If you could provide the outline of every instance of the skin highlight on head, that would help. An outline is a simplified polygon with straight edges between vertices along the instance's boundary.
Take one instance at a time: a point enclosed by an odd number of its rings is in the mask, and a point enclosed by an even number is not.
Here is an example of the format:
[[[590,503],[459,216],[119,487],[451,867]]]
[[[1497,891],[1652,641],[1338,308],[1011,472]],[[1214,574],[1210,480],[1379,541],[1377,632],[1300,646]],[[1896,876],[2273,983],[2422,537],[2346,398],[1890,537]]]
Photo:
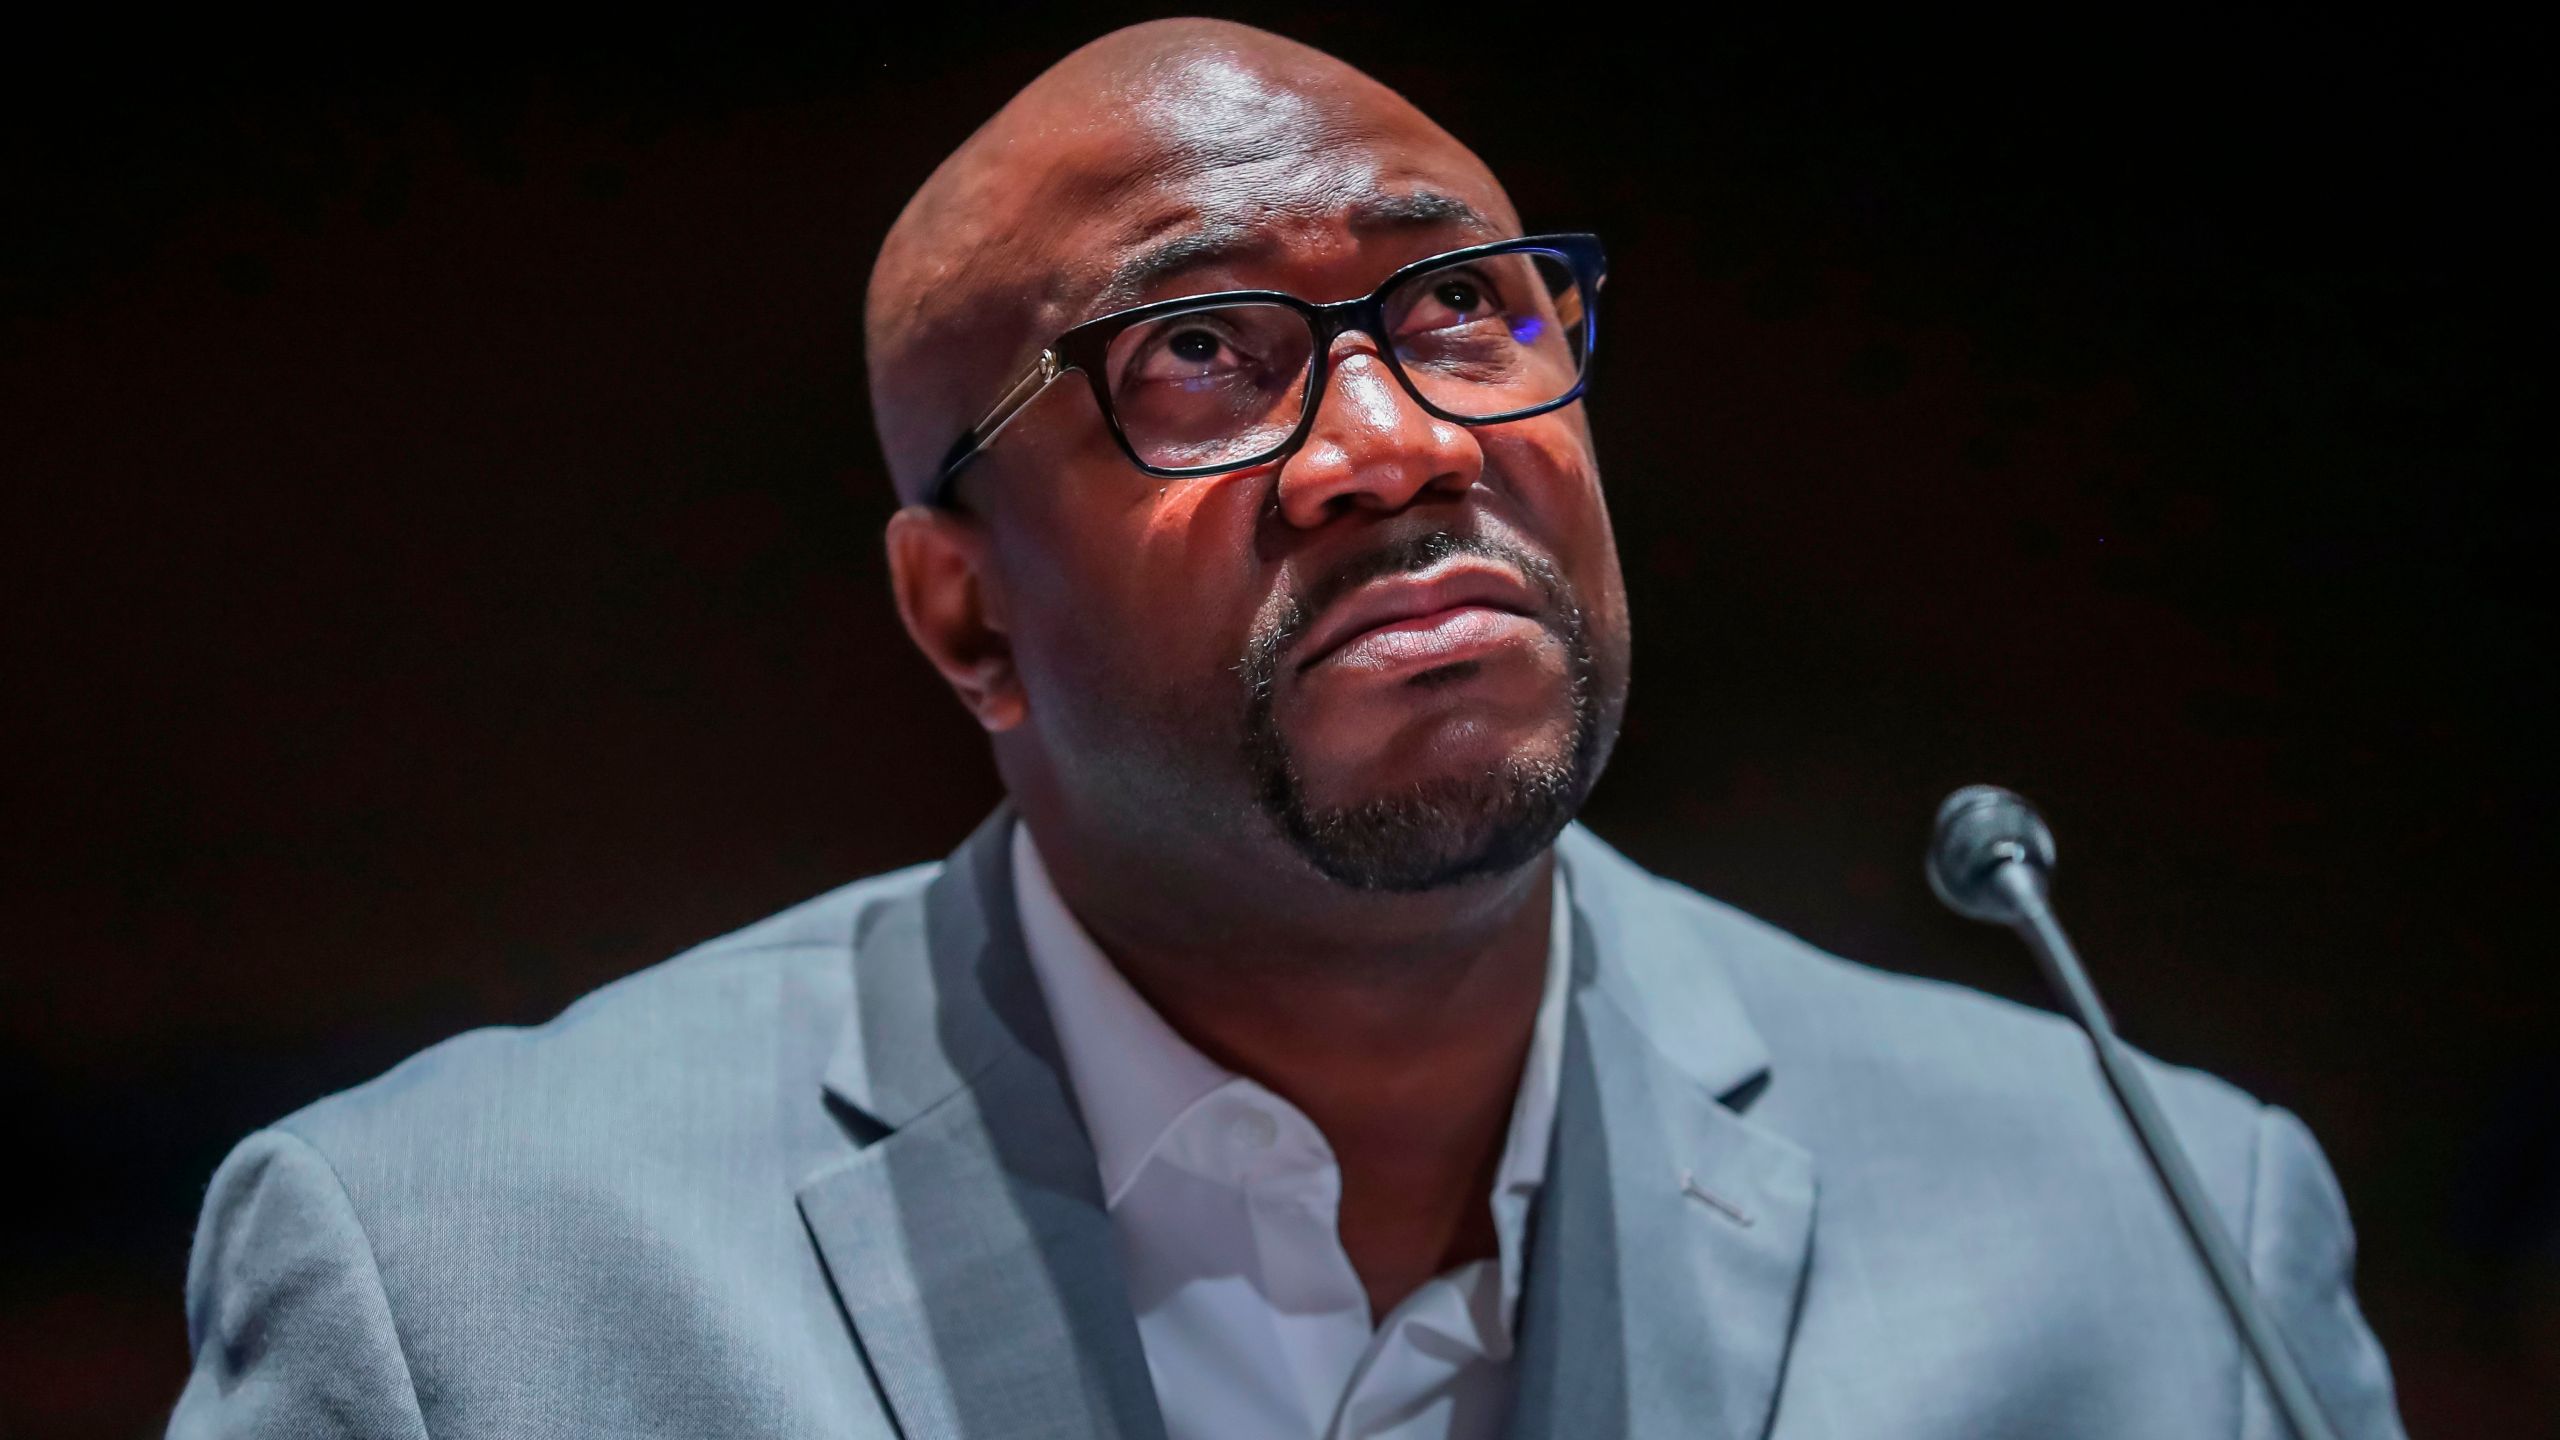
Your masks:
[[[1378,356],[1386,337],[1341,335],[1304,444],[1270,463],[1211,477],[1159,480],[1128,463],[1079,375],[1051,384],[962,475],[955,509],[915,505],[947,450],[1060,331],[1115,309],[1173,296],[1260,287],[1323,303],[1363,294],[1412,260],[1522,232],[1509,200],[1479,159],[1394,92],[1339,61],[1277,36],[1222,22],[1169,20],[1114,33],[1068,57],[1025,89],[936,171],[891,231],[872,278],[867,339],[875,411],[903,509],[888,532],[894,589],[911,635],[991,736],[998,768],[1063,897],[1120,970],[1192,1044],[1299,1104],[1344,1164],[1343,1243],[1381,1306],[1491,1241],[1484,1200],[1546,966],[1552,841],[1595,781],[1615,736],[1628,673],[1625,601],[1582,406],[1472,429],[1424,412]],[[1391,640],[1332,645],[1346,607],[1392,586],[1471,586],[1504,598],[1476,618],[1486,640],[1458,663],[1410,662]]]

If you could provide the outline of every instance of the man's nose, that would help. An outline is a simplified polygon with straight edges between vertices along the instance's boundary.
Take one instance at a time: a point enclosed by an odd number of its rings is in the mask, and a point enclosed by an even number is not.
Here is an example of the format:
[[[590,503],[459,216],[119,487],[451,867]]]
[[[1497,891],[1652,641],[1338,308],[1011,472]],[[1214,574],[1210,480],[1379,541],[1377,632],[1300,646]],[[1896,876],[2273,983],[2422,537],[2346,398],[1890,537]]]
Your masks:
[[[1312,529],[1353,508],[1395,512],[1425,495],[1460,495],[1478,482],[1484,453],[1467,427],[1429,415],[1395,377],[1369,338],[1354,331],[1335,338],[1329,377],[1306,441],[1282,465],[1277,480],[1279,507],[1291,525]]]

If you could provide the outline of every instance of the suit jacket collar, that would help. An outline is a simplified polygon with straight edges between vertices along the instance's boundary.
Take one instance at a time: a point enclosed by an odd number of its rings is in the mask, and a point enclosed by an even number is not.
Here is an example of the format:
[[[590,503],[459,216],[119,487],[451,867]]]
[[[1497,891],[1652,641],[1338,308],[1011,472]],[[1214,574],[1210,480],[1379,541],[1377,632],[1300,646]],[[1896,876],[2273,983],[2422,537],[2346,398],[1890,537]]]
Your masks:
[[[1009,805],[997,809],[953,854],[921,895],[874,907],[860,915],[851,945],[858,960],[852,1009],[823,1077],[827,1092],[883,1129],[895,1132],[949,1098],[997,1064],[1029,1055],[1056,1065],[1056,1044],[1027,959],[1014,909],[1008,840],[1016,816]]]
[[[854,1129],[881,1137],[803,1183],[798,1202],[871,1372],[907,1440],[1087,1440],[1163,1440],[1163,1428],[1095,1168],[1014,919],[1006,838],[1014,817],[1007,807],[982,824],[923,892],[879,905],[856,922],[854,1002],[823,1083]]]
[[[1163,1431],[1096,1170],[1013,913],[1007,806],[982,825],[923,890],[873,906],[856,921],[854,1000],[823,1083],[853,1129],[879,1138],[803,1184],[800,1205],[870,1366],[907,1436],[1161,1437]],[[1772,1414],[1812,1241],[1813,1164],[1804,1150],[1743,1116],[1770,1077],[1770,1058],[1719,955],[1673,891],[1576,826],[1557,845],[1575,912],[1575,982],[1555,1140],[1531,1233],[1512,1433],[1521,1439],[1594,1434],[1760,1436]]]
[[[1714,1098],[1744,1109],[1770,1071],[1770,1056],[1726,968],[1727,959],[1684,922],[1683,906],[1669,883],[1645,871],[1578,824],[1569,827],[1557,844],[1584,936],[1577,957],[1584,985],[1613,1004],[1662,1060]]]
[[[1815,1178],[1811,1155],[1743,1114],[1770,1081],[1770,1060],[1721,956],[1670,889],[1576,826],[1559,845],[1577,911],[1576,986],[1554,1151],[1533,1224],[1510,1433],[1517,1440],[1606,1435],[1673,1435],[1752,1440],[1771,1426],[1812,1249]]]

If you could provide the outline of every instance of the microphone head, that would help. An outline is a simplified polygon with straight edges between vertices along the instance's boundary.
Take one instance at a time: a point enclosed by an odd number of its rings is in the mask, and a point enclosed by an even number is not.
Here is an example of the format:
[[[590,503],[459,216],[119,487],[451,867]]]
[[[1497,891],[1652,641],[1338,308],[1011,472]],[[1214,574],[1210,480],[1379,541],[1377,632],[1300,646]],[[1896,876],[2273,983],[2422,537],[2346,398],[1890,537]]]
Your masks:
[[[2018,919],[2017,905],[1992,879],[2002,864],[2014,861],[2029,865],[2040,878],[2049,878],[2055,862],[2055,846],[2049,829],[2030,804],[2013,792],[1997,786],[1975,785],[1956,790],[1940,805],[1926,866],[1929,883],[1941,900],[1962,916],[1993,923],[2010,924]]]

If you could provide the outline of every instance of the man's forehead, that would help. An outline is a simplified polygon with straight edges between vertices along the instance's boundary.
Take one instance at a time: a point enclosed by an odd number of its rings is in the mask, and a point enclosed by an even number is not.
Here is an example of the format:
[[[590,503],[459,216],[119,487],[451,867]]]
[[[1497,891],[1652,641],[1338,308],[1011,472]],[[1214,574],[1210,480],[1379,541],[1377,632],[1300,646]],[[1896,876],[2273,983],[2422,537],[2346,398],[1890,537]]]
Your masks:
[[[1451,246],[1498,238],[1516,229],[1495,205],[1443,188],[1445,181],[1415,177],[1392,179],[1371,175],[1295,186],[1289,203],[1274,203],[1266,198],[1222,195],[1166,207],[1160,213],[1119,226],[1088,253],[1059,257],[1084,283],[1060,287],[1092,309],[1115,309],[1190,286],[1184,283],[1211,271],[1231,274],[1291,268],[1322,272],[1359,256],[1366,241],[1417,234],[1448,239]],[[1312,293],[1305,298],[1322,300],[1342,297]]]
[[[1030,230],[1044,237],[1053,286],[1087,300],[1120,298],[1217,250],[1234,259],[1247,241],[1292,239],[1300,256],[1351,227],[1367,231],[1412,215],[1396,199],[1426,192],[1461,200],[1435,218],[1499,230],[1510,207],[1479,160],[1395,91],[1328,55],[1265,35],[1252,44],[1231,44],[1220,28],[1221,40],[1148,55],[1145,64],[1063,62],[1055,84],[1034,85],[1017,98],[1013,119],[1020,141],[997,147],[998,165],[1017,172],[1027,215],[1053,217]]]
[[[1250,148],[1188,144],[1110,147],[1105,166],[1071,179],[1078,221],[1048,228],[1042,258],[1053,279],[1046,289],[1062,320],[1069,310],[1097,313],[1162,294],[1197,273],[1287,267],[1318,270],[1359,253],[1366,242],[1409,234],[1444,236],[1453,246],[1518,232],[1507,197],[1473,156],[1425,121],[1410,127],[1324,125],[1298,116],[1308,127]]]

